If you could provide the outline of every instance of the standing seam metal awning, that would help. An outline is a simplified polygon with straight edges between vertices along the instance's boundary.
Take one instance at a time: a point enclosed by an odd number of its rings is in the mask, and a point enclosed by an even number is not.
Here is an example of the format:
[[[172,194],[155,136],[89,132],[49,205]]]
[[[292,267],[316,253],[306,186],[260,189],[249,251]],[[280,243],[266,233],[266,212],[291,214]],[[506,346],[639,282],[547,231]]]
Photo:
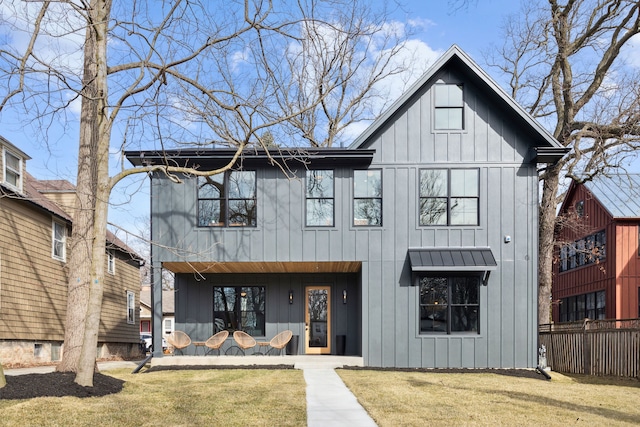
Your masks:
[[[486,247],[449,247],[445,248],[409,248],[408,252],[411,265],[412,272],[438,272],[449,271],[456,272],[473,271],[480,272],[497,270],[497,264],[490,248]]]

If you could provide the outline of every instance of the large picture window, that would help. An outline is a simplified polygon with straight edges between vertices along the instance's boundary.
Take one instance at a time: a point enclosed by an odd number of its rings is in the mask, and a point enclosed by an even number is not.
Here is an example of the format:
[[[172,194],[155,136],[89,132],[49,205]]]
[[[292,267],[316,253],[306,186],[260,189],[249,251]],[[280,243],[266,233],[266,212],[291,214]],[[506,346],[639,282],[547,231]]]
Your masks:
[[[434,225],[479,225],[479,169],[424,169],[420,170],[419,185],[420,206],[419,219],[421,226]]]
[[[354,170],[354,208],[353,213],[355,226],[382,226],[382,174],[380,170]]]
[[[228,171],[223,174],[198,177],[198,225],[204,227],[245,226],[256,227],[256,171]]]
[[[587,265],[594,264],[598,264],[606,259],[606,232],[603,230],[570,243],[563,245],[560,249],[560,255],[559,272],[563,272]]]
[[[257,286],[249,286],[243,287],[214,287],[214,320],[215,332],[226,330],[232,331],[241,330],[253,336],[265,336],[265,287]]]
[[[331,170],[308,170],[306,176],[306,226],[334,226],[334,172]]]
[[[586,318],[593,320],[606,319],[606,300],[605,291],[598,291],[560,299],[560,322],[565,322],[580,321]]]
[[[479,333],[479,295],[480,277],[476,275],[466,276],[422,277],[420,281],[420,334],[440,333],[449,334],[463,332],[472,332]]]
[[[434,107],[435,105],[434,117],[435,123],[434,128],[437,130],[462,130],[464,127],[464,110],[463,89],[462,85],[450,84],[438,84],[434,86]]]

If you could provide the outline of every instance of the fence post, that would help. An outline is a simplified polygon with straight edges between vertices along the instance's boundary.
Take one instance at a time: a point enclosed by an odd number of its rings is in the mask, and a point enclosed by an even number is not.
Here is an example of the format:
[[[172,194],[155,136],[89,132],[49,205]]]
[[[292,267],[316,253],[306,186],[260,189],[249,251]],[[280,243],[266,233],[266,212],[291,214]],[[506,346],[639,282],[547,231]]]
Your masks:
[[[590,339],[587,332],[589,324],[589,319],[585,319],[583,326],[583,361],[584,367],[583,365],[584,374],[591,375],[591,350]]]

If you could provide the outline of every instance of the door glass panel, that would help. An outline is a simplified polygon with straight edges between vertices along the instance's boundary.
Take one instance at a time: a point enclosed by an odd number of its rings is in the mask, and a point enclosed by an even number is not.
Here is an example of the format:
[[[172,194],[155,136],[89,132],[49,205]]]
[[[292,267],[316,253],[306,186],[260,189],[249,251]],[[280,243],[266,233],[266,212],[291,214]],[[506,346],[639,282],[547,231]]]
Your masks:
[[[309,325],[309,340],[308,347],[327,347],[328,337],[328,291],[325,289],[308,289],[308,294],[307,299],[308,303]]]

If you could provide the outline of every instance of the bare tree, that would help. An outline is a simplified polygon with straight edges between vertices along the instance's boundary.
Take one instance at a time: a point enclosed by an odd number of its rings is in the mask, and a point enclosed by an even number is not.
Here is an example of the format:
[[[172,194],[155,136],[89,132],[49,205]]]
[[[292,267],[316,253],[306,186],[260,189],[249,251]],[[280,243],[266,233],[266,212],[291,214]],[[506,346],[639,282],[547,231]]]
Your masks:
[[[26,43],[4,43],[0,51],[0,83],[6,90],[0,101],[0,113],[22,109],[23,115],[37,121],[44,136],[66,120],[71,108],[80,102],[80,133],[78,141],[77,198],[69,261],[68,303],[63,358],[57,369],[76,372],[76,383],[85,386],[93,385],[104,278],[106,229],[109,197],[117,183],[133,174],[161,172],[179,183],[181,174],[211,176],[230,168],[248,146],[293,145],[327,146],[334,143],[347,124],[375,116],[370,100],[377,82],[404,69],[392,60],[401,50],[404,34],[386,31],[384,9],[379,15],[367,15],[368,3],[350,0],[281,2],[276,6],[268,0],[145,2],[113,2],[109,0],[70,0],[27,2],[16,0],[3,2],[3,25],[12,27],[13,34],[25,36]],[[173,163],[112,171],[109,164],[109,151],[114,143],[121,150],[139,148],[164,150],[181,144],[211,146],[213,142],[236,149],[235,157],[219,170],[202,170]],[[77,48],[64,55],[63,43],[71,43]]]
[[[565,178],[583,181],[616,168],[624,168],[629,159],[640,146],[640,77],[637,66],[632,66],[628,52],[631,38],[640,32],[640,6],[637,1],[619,0],[604,1],[596,0],[548,0],[547,4],[529,2],[524,4],[522,12],[506,19],[504,44],[496,55],[487,54],[487,61],[508,75],[511,95],[528,108],[529,112],[552,130],[555,138],[570,151],[557,163],[540,170],[542,193],[539,215],[539,323],[548,323],[550,309],[554,246],[554,230],[558,224],[557,208],[562,199],[562,189],[566,187]]]

